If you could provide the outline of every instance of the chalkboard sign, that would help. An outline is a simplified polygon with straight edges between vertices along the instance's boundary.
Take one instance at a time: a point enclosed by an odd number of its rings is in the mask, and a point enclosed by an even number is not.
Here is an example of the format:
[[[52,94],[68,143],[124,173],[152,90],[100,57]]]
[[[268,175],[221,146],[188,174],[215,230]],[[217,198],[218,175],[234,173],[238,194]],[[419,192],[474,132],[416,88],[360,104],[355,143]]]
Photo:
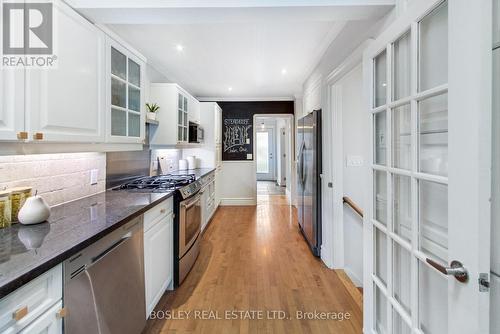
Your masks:
[[[223,142],[222,149],[222,159],[226,161],[253,160],[253,116],[243,116],[223,112],[222,123],[222,138]]]
[[[222,161],[250,161],[254,160],[253,153],[253,119],[254,115],[277,114],[294,114],[294,101],[260,101],[238,102],[222,101],[218,103],[222,109],[222,126],[221,126],[223,145],[222,146]]]

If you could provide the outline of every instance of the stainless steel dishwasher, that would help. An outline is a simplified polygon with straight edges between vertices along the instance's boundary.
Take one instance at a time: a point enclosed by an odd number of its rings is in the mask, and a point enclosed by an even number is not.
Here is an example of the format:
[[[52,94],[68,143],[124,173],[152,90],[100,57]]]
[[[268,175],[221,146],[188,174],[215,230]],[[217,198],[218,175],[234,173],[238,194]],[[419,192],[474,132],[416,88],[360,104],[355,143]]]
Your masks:
[[[143,225],[141,216],[112,232],[64,262],[64,305],[67,310],[67,315],[64,321],[64,333],[69,334],[89,333],[110,334],[140,334],[146,322],[143,253]]]

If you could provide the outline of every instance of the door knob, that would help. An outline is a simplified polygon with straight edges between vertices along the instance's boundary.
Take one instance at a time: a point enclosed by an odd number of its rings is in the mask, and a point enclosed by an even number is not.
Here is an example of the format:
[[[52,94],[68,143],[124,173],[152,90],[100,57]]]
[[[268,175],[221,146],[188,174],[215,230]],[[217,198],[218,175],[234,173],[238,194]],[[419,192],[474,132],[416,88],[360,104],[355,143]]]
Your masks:
[[[450,267],[445,267],[431,259],[427,258],[426,261],[427,263],[440,272],[445,275],[449,275],[453,276],[459,281],[463,283],[467,282],[468,280],[468,272],[463,266],[461,262],[455,260],[451,262]]]

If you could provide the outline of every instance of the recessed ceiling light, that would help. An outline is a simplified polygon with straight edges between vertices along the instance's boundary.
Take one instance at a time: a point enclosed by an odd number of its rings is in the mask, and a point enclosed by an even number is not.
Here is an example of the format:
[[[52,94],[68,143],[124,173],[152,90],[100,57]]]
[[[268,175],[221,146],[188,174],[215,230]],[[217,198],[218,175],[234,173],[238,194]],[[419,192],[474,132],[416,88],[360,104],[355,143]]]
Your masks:
[[[232,91],[234,89],[232,87],[228,87],[228,91]]]
[[[281,74],[283,75],[287,74],[287,70],[288,69],[284,68],[281,70]]]
[[[176,46],[176,50],[180,52],[183,51],[184,47],[183,45],[179,44],[177,45]]]

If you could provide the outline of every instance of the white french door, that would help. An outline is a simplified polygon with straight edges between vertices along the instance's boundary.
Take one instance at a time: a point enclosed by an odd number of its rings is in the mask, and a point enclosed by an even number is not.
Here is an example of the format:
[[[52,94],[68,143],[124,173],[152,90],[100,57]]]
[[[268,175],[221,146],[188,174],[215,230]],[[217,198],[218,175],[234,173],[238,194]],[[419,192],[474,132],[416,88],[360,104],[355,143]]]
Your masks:
[[[256,131],[256,145],[257,153],[256,151],[257,173],[257,180],[275,181],[275,164],[274,153],[275,149],[274,138],[274,132],[273,128],[264,128]]]
[[[370,45],[364,55],[365,80],[369,83],[369,107],[372,125],[372,165],[370,169],[370,202],[365,227],[365,323],[365,333],[429,333],[434,334],[457,333],[488,333],[489,293],[478,281],[481,273],[489,273],[489,256],[491,136],[491,1],[441,0],[421,0],[410,2],[407,10]]]

